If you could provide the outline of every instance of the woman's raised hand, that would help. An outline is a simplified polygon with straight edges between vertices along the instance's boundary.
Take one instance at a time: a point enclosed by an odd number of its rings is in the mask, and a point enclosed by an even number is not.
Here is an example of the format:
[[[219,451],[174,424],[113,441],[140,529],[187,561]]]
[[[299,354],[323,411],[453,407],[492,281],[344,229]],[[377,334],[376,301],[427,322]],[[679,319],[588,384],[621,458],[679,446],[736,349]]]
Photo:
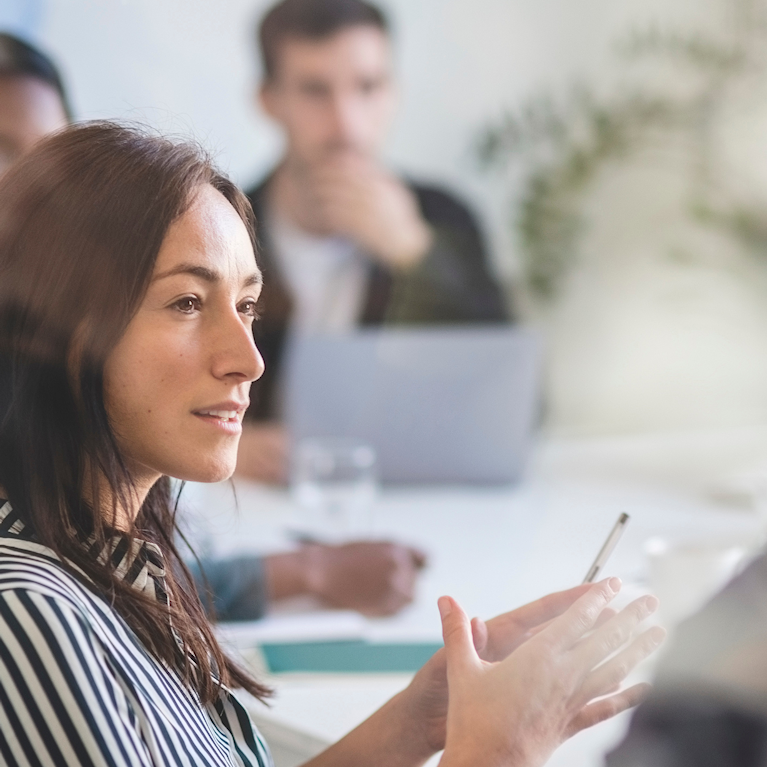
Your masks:
[[[570,735],[638,703],[648,688],[641,684],[618,693],[619,686],[635,665],[659,645],[665,632],[654,627],[631,641],[635,629],[658,605],[654,597],[638,599],[618,614],[608,605],[621,585],[618,579],[552,594],[488,621],[470,620],[451,598],[440,599],[445,644],[415,676],[409,686],[343,739],[309,763],[313,767],[355,767],[361,763],[375,767],[410,767],[423,764],[434,752],[445,749],[440,767],[534,767],[543,763],[551,752]]]
[[[618,692],[620,686],[632,669],[659,646],[665,634],[656,626],[632,638],[638,625],[657,608],[657,599],[649,595],[636,600],[617,614],[607,606],[620,589],[620,580],[613,578],[593,585],[564,612],[516,647],[504,660],[487,661],[488,629],[481,621],[470,622],[461,607],[448,596],[439,601],[443,624],[449,694],[446,741],[442,767],[462,767],[467,765],[533,767],[543,764],[556,747],[575,733],[639,703],[649,687],[643,683]],[[501,646],[489,655],[504,654]]]

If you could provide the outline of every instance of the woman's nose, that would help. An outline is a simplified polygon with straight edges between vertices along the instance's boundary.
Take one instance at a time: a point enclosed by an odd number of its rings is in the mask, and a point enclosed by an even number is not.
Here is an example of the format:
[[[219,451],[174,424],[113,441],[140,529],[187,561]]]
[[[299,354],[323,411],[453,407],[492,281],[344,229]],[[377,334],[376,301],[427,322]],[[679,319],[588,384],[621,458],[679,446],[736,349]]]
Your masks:
[[[223,324],[219,332],[215,334],[213,357],[214,375],[219,378],[234,377],[244,381],[255,381],[263,375],[265,367],[263,359],[255,343],[251,325],[242,321],[239,312],[234,320]]]

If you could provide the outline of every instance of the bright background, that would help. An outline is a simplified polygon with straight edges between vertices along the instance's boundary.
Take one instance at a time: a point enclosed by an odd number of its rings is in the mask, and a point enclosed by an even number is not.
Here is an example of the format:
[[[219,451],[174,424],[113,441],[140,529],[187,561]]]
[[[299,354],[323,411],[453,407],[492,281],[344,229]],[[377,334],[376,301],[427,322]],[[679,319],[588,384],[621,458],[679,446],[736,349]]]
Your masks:
[[[403,105],[388,148],[392,164],[422,179],[443,181],[467,198],[485,221],[500,271],[510,276],[516,264],[509,234],[506,185],[478,168],[471,148],[481,127],[541,88],[554,90],[577,79],[609,78],[613,43],[631,26],[653,20],[672,22],[701,16],[708,0],[466,0],[388,0],[382,3],[394,24]],[[194,135],[215,152],[221,165],[241,184],[251,184],[271,166],[279,150],[280,137],[265,117],[258,113],[252,99],[259,73],[253,40],[255,23],[271,2],[264,0],[4,0],[0,5],[0,26],[23,33],[53,55],[64,72],[78,118],[126,118],[146,122],[165,130]]]
[[[591,219],[582,259],[572,268],[561,297],[541,313],[525,308],[522,315],[543,327],[549,351],[546,379],[547,427],[557,434],[633,433],[748,426],[767,422],[767,265],[685,219],[685,170],[681,164],[646,166],[641,157],[632,166],[620,167],[583,194],[583,207]],[[736,7],[767,5],[764,0],[399,0],[381,2],[393,21],[403,104],[387,150],[391,165],[419,179],[444,183],[473,205],[488,233],[497,270],[509,287],[519,286],[519,243],[512,225],[521,176],[512,172],[481,170],[474,147],[483,127],[539,94],[566,94],[577,81],[608,93],[625,74],[616,63],[616,45],[633,29],[721,30]],[[214,152],[221,166],[245,187],[257,181],[279,156],[280,134],[255,107],[254,94],[259,74],[253,41],[255,23],[269,4],[266,0],[1,0],[0,26],[22,33],[51,53],[63,69],[78,118],[120,118],[146,122],[167,132],[194,136]],[[743,89],[719,141],[735,187],[743,186],[746,201],[767,212],[767,77]],[[666,68],[655,80],[674,87],[677,75]]]

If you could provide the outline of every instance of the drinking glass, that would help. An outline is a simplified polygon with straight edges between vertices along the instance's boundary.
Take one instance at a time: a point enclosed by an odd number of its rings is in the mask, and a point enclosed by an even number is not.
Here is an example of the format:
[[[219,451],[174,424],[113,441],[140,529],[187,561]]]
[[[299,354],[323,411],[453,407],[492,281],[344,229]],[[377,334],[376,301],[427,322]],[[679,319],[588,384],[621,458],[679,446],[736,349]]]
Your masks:
[[[296,446],[292,470],[292,488],[298,511],[299,532],[313,538],[336,541],[369,535],[373,527],[373,507],[378,489],[375,450],[365,442],[350,438],[324,438],[306,438]]]

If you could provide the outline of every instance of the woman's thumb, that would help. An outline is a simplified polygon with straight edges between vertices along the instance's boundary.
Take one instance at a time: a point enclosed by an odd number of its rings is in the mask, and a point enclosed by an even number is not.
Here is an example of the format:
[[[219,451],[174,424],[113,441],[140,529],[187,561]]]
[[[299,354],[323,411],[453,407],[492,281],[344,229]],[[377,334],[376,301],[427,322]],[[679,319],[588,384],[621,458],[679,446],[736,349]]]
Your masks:
[[[443,637],[447,660],[448,676],[460,669],[481,663],[474,646],[470,621],[461,607],[450,597],[444,596],[437,601],[442,621]]]

